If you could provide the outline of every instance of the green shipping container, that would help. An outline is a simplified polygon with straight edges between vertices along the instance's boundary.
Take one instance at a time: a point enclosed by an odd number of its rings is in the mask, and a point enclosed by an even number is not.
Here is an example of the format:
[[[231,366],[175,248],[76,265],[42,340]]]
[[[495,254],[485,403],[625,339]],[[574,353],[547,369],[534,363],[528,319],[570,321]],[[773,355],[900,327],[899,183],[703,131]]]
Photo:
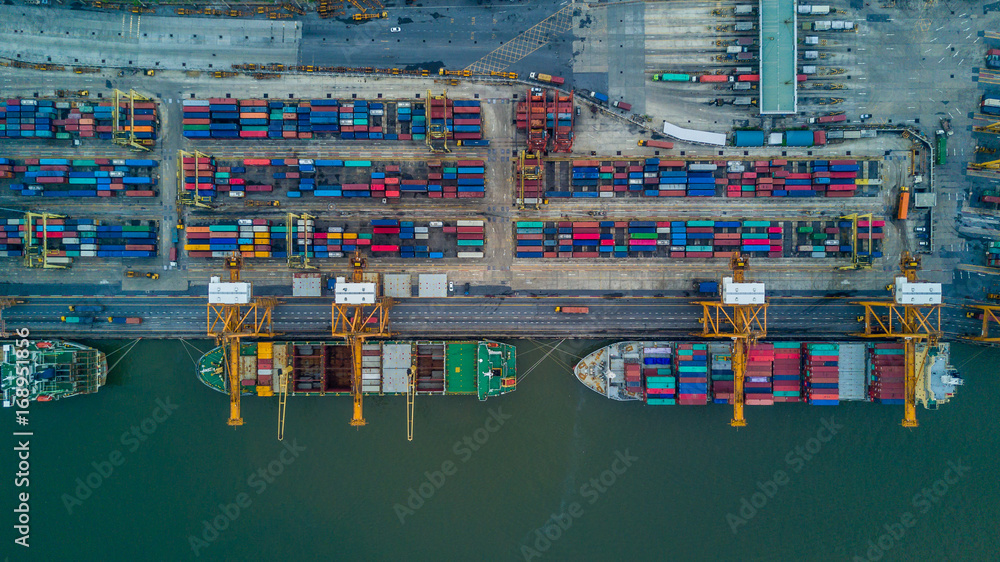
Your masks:
[[[742,225],[745,227],[767,227],[771,226],[770,221],[743,221]]]
[[[520,221],[516,223],[518,228],[544,228],[544,222],[527,221]]]
[[[802,234],[812,233],[813,231],[813,227],[803,226],[798,228],[798,233],[804,233]]]
[[[93,167],[97,166],[96,161],[94,160],[81,159],[77,160],[72,160],[72,165],[76,167]]]
[[[655,233],[634,233],[630,234],[630,239],[650,239],[655,240],[659,236]]]
[[[457,243],[458,246],[481,246],[484,244],[483,240],[458,240]]]
[[[372,164],[371,161],[363,160],[348,160],[344,162],[344,167],[371,167]]]

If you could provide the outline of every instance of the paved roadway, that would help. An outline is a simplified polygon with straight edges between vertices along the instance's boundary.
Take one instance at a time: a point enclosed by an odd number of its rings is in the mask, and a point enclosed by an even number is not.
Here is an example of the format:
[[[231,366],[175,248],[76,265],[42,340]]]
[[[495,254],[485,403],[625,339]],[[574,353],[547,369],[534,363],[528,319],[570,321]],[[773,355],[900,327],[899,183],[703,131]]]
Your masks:
[[[438,299],[407,299],[396,304],[390,314],[390,329],[399,337],[621,337],[644,336],[692,337],[701,329],[698,320],[702,313],[696,297],[595,298],[591,297],[537,298],[520,296],[502,297],[475,297]],[[54,336],[93,337],[205,337],[205,300],[199,297],[118,296],[111,298],[49,297],[30,298],[27,303],[5,310],[3,316],[9,329],[27,327],[35,333]],[[843,338],[861,329],[856,317],[864,311],[852,302],[860,297],[829,297],[773,296],[769,309],[769,336],[773,338]],[[287,298],[273,311],[274,329],[286,337],[328,337],[330,324],[330,300],[323,298]],[[106,308],[102,313],[83,316],[131,316],[144,318],[141,327],[100,322],[86,326],[62,324],[60,316],[74,314],[67,310],[70,304],[100,304]],[[943,330],[952,337],[973,332],[979,323],[966,318],[960,305],[947,305],[943,310]],[[590,313],[585,315],[555,313],[556,305],[590,306]]]

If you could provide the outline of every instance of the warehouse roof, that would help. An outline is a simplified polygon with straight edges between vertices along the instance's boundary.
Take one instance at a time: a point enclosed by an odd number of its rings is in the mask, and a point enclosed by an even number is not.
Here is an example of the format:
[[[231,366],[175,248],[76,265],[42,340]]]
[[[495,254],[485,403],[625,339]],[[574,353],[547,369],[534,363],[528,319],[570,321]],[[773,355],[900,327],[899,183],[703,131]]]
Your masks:
[[[760,114],[793,114],[797,112],[797,78],[796,74],[797,46],[797,18],[795,0],[760,0]]]

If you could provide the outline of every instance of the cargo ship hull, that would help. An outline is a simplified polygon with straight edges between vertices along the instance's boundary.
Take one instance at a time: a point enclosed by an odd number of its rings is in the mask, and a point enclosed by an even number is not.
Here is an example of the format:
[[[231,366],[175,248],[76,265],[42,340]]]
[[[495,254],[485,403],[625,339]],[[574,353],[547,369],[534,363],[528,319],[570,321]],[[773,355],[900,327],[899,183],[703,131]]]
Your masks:
[[[4,408],[13,405],[19,387],[26,389],[29,400],[50,401],[77,395],[94,393],[105,384],[108,370],[105,353],[76,343],[57,340],[28,341],[28,346],[19,347],[15,341],[2,341],[2,362],[0,366]],[[19,367],[28,367],[28,372],[23,381],[18,381],[17,372]],[[18,350],[26,350],[28,354],[19,360],[17,355]]]
[[[481,400],[511,392],[516,389],[516,355],[514,346],[486,340],[474,341],[369,341],[362,346],[362,389],[364,394],[387,395],[406,394],[410,371],[414,374],[416,393],[424,395],[475,395]],[[244,395],[270,396],[279,393],[283,376],[287,378],[288,395],[322,396],[351,394],[352,362],[352,349],[341,341],[244,342],[241,346],[238,378]],[[201,357],[198,363],[198,377],[206,385],[220,392],[228,393],[228,378],[225,372],[224,350],[217,346]]]
[[[814,405],[835,405],[842,401],[865,401],[901,406],[904,401],[904,351],[902,343],[840,342],[775,342],[755,344],[749,348],[744,383],[745,404],[750,406],[789,402],[804,402]],[[734,389],[730,342],[622,341],[598,349],[581,360],[574,368],[575,378],[592,390],[612,400],[644,402],[649,405],[677,405],[732,404]],[[949,401],[963,381],[950,363],[950,346],[946,342],[934,346],[918,343],[915,360],[917,376],[915,400],[930,410]]]

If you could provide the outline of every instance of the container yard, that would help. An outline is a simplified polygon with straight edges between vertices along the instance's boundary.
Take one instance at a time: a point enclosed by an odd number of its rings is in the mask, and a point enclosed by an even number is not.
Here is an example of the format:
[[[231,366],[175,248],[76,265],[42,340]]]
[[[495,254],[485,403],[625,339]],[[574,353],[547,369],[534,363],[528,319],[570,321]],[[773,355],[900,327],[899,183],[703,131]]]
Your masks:
[[[274,220],[257,218],[232,221],[219,221],[203,225],[189,224],[184,229],[185,239],[184,250],[190,258],[223,258],[238,250],[244,258],[285,259],[295,256],[310,258],[343,258],[357,251],[376,258],[469,259],[482,258],[485,244],[484,220],[430,221],[402,221],[395,219],[376,219],[361,222],[354,220],[337,221],[289,216],[288,220]]]
[[[151,220],[114,221],[32,215],[30,220],[23,218],[0,218],[3,228],[4,239],[0,239],[0,255],[7,257],[38,256],[51,266],[67,267],[77,259],[96,258],[151,258],[157,256],[158,222]]]
[[[801,342],[780,341],[751,345],[747,359],[744,387],[746,406],[771,406],[777,403],[804,403],[815,406],[836,406],[842,401],[858,401],[897,406],[903,404],[903,343]],[[732,404],[734,392],[730,345],[713,343],[688,343],[661,341],[624,341],[598,349],[581,360],[574,368],[575,378],[589,388],[611,400],[643,402],[648,405],[679,405]],[[951,376],[955,371],[949,364],[950,346],[945,343],[936,346],[923,345],[917,350],[923,369],[917,368],[917,385],[925,395],[925,407],[932,409],[944,404],[956,394],[958,384]]]
[[[225,161],[210,157],[185,156],[182,160],[185,190],[199,197],[224,201],[223,196],[248,199],[280,197],[286,199],[335,198],[379,198],[405,200],[424,198],[448,199],[483,198],[486,193],[484,160],[452,160],[390,161],[305,158],[281,158],[273,159],[249,158],[236,161]]]
[[[730,258],[735,250],[754,257],[774,258],[796,257],[809,258],[850,258],[856,251],[866,255],[870,251],[876,259],[881,257],[882,221],[866,221],[860,221],[856,238],[852,221],[688,220],[632,220],[628,221],[517,221],[514,226],[514,238],[518,258]]]
[[[92,159],[34,158],[22,159],[0,158],[0,187],[5,195],[15,195],[38,197],[72,197],[76,198],[129,197],[155,197],[158,193],[158,161],[150,159],[96,158]]]
[[[38,140],[43,139],[66,140],[94,138],[102,140],[114,140],[116,136],[131,133],[139,144],[146,147],[155,146],[157,127],[156,103],[151,101],[134,101],[130,99],[119,102],[116,113],[114,101],[70,101],[62,99],[33,99],[12,98],[0,101],[0,139]]]
[[[515,181],[515,198],[519,204],[537,204],[541,199],[647,197],[724,197],[735,198],[778,197],[785,198],[878,196],[880,180],[878,163],[853,160],[752,160],[702,161],[670,160],[653,157],[642,160],[550,160],[531,158],[523,160],[523,168],[542,167],[541,179],[525,177],[525,173],[519,173]]]
[[[427,100],[349,100],[325,99],[273,101],[264,99],[243,99],[221,98],[183,100],[183,136],[189,139],[306,139],[335,137],[341,140],[380,140],[425,141],[429,130],[440,127],[447,139],[458,141],[479,141],[483,139],[480,100],[432,99],[430,115],[427,110]]]

